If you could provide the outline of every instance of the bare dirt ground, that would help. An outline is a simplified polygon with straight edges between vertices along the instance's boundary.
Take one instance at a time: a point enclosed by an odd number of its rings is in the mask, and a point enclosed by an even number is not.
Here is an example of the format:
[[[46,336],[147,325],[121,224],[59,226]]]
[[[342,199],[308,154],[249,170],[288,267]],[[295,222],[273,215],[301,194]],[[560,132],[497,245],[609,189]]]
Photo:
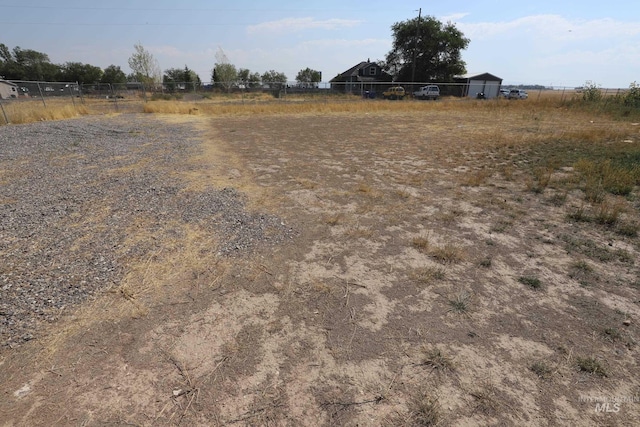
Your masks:
[[[35,323],[25,323],[29,339],[8,339],[0,352],[0,426],[257,425],[281,426],[560,425],[634,425],[640,419],[638,349],[640,247],[637,236],[625,236],[591,222],[569,221],[566,215],[584,205],[580,192],[555,189],[553,182],[573,173],[570,168],[553,174],[549,187],[531,192],[528,150],[517,142],[523,132],[551,132],[556,124],[526,117],[492,117],[489,111],[473,115],[436,110],[432,113],[375,113],[233,117],[159,117],[136,115],[102,117],[96,135],[79,137],[68,149],[44,153],[28,143],[22,154],[0,163],[0,180],[7,189],[13,181],[71,171],[87,180],[68,188],[70,198],[84,197],[68,214],[45,215],[61,241],[70,236],[49,262],[40,264],[28,254],[56,245],[36,234],[17,235],[5,228],[1,250],[4,285],[76,258],[110,260],[109,280],[79,301],[47,308]],[[74,279],[70,272],[51,277],[70,289],[93,278]],[[1,203],[17,210],[19,194],[3,194]],[[638,219],[638,199],[624,215],[625,220]],[[507,138],[495,132],[495,119],[500,119]],[[10,273],[28,260],[30,267],[9,277]],[[62,127],[89,120],[85,118],[61,123]],[[101,275],[87,266],[85,276]]]

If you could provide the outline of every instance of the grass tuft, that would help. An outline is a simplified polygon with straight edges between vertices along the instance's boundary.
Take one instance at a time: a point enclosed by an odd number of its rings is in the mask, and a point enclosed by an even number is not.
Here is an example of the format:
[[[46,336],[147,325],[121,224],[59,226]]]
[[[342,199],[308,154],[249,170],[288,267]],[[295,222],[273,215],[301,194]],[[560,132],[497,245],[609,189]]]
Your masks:
[[[436,426],[440,424],[442,416],[441,413],[441,407],[437,397],[429,393],[422,392],[412,397],[409,402],[409,421],[410,425],[423,427]]]
[[[638,231],[640,228],[640,223],[632,220],[630,221],[619,221],[615,230],[617,234],[622,236],[633,237],[638,237]]]
[[[464,248],[456,244],[452,243],[446,243],[445,245],[432,247],[429,252],[431,256],[440,262],[444,264],[448,264],[457,263],[462,261],[466,258]]]
[[[536,374],[539,378],[544,379],[548,379],[551,375],[553,371],[545,362],[541,361],[536,361],[530,365],[530,370]]]
[[[427,366],[431,368],[432,370],[444,372],[449,371],[454,371],[455,367],[452,358],[449,357],[443,354],[441,350],[437,348],[430,349],[426,349],[421,359],[421,365]]]
[[[622,202],[618,200],[614,201],[610,201],[610,199],[605,198],[596,206],[594,218],[597,223],[602,225],[611,226],[616,225],[618,221],[620,216],[626,209],[626,205]]]
[[[411,244],[414,248],[421,252],[427,252],[429,248],[430,245],[429,238],[425,236],[419,236],[412,239]]]
[[[428,284],[434,281],[439,280],[443,280],[445,277],[445,273],[444,269],[437,267],[425,267],[414,271],[410,274],[410,278],[421,284]]]
[[[538,290],[542,288],[542,284],[540,280],[538,278],[531,276],[522,276],[518,278],[519,282],[526,285],[535,290]]]
[[[465,290],[461,290],[452,298],[448,302],[450,307],[446,312],[453,312],[467,316],[468,316],[471,304],[472,295]]]
[[[576,364],[580,371],[596,375],[602,377],[607,377],[608,375],[603,365],[596,359],[592,357],[587,357],[583,358],[579,356],[576,360]]]

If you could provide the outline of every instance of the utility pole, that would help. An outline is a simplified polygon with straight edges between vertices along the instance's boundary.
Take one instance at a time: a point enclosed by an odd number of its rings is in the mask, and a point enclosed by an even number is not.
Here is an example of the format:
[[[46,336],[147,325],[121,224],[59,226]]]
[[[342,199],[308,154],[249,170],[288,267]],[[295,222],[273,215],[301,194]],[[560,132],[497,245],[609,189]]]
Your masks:
[[[419,12],[418,16],[416,32],[416,36],[414,42],[413,54],[412,63],[412,68],[411,83],[412,93],[415,89],[415,83],[416,61],[416,57],[417,45],[419,37],[420,26],[421,16],[421,8],[419,8],[418,12]]]

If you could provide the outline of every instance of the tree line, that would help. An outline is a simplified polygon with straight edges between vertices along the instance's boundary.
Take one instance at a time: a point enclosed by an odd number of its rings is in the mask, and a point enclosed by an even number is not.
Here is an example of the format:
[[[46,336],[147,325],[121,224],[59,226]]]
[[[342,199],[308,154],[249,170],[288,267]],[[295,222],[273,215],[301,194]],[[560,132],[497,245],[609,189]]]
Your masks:
[[[172,87],[180,83],[199,85],[202,83],[199,76],[187,66],[183,68],[169,68],[162,72],[155,57],[139,43],[134,45],[134,51],[127,61],[132,73],[126,74],[118,65],[110,65],[104,69],[93,65],[79,62],[67,62],[63,64],[52,64],[47,54],[17,46],[11,49],[0,42],[0,77],[9,80],[58,81],[76,82],[84,84],[140,82],[150,84],[163,84]],[[437,81],[442,82],[452,81],[454,76],[466,73],[466,65],[461,56],[461,52],[468,47],[469,41],[452,23],[443,23],[430,16],[421,17],[419,13],[417,18],[395,23],[391,27],[393,39],[392,49],[383,60],[376,61],[395,81],[412,82]],[[238,68],[222,54],[214,65],[210,78],[214,85],[229,90],[234,87],[253,88],[267,85],[276,88],[286,85],[288,76],[273,69],[260,74],[245,68]],[[320,72],[307,67],[295,75],[298,85],[309,88],[316,87],[323,77]]]
[[[110,65],[105,68],[79,62],[67,62],[63,64],[53,64],[47,54],[30,49],[24,49],[18,46],[11,49],[0,42],[0,78],[8,80],[63,82],[77,82],[81,84],[123,84],[129,82],[140,82],[151,85],[161,83],[170,90],[187,87],[199,87],[202,83],[200,77],[186,65],[182,68],[169,68],[162,72],[156,58],[139,43],[134,45],[134,51],[127,61],[131,70],[128,75],[118,65]],[[278,88],[287,84],[287,77],[284,73],[272,70],[260,74],[245,68],[238,68],[225,61],[221,61],[212,68],[211,81],[218,87],[229,90],[234,87],[252,88],[267,85],[273,88]],[[307,68],[300,71],[296,77],[298,83],[310,87],[320,82],[321,72]]]

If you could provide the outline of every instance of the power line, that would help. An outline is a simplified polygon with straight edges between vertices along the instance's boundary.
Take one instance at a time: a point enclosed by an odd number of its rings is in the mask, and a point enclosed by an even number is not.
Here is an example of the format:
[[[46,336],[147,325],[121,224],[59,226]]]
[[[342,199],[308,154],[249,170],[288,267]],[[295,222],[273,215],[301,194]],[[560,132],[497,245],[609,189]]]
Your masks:
[[[247,12],[248,8],[159,8],[147,7],[143,8],[127,7],[90,7],[82,6],[78,7],[70,6],[45,6],[23,5],[0,5],[0,8],[34,9],[57,10],[89,10],[112,11],[161,11],[165,12],[184,11],[192,12],[197,11],[228,12]],[[333,11],[337,10],[342,11],[352,11],[361,10],[358,8],[294,8],[289,9],[275,8],[251,8],[250,12],[275,12],[298,11]]]
[[[90,27],[95,26],[103,26],[101,27],[110,26],[185,26],[192,27],[197,26],[201,27],[214,26],[238,26],[255,25],[259,24],[254,22],[252,23],[205,23],[201,24],[193,23],[151,23],[147,22],[131,23],[95,23],[73,22],[30,22],[0,21],[0,25],[14,25],[18,26],[25,25],[42,25],[65,26],[86,26]]]

